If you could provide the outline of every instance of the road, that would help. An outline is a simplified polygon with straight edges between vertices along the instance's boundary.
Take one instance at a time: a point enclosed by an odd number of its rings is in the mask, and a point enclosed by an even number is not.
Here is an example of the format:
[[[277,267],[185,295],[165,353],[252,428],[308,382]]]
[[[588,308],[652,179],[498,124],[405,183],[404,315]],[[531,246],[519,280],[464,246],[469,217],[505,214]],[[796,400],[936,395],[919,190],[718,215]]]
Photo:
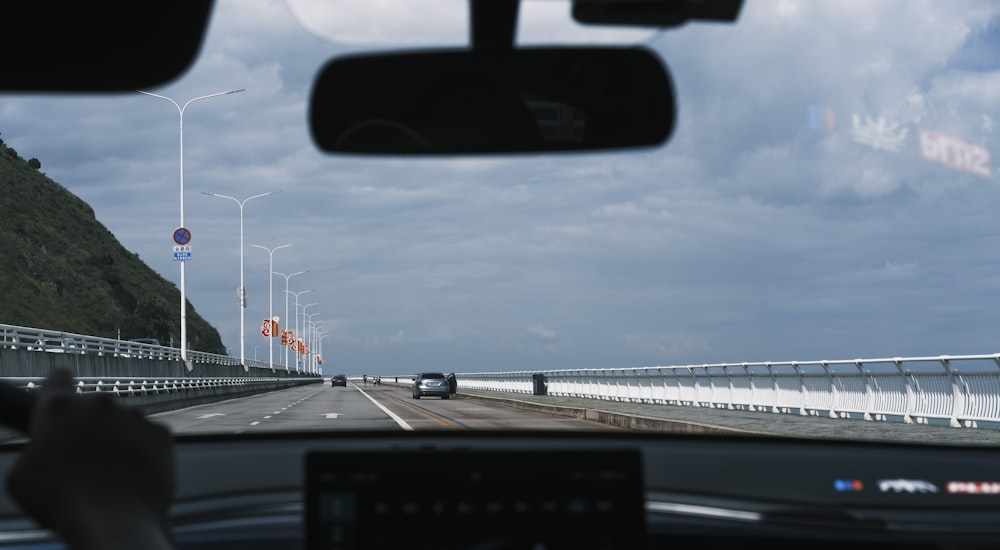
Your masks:
[[[414,401],[407,387],[386,384],[361,386],[350,381],[347,387],[331,387],[328,380],[321,385],[315,384],[150,415],[151,419],[165,424],[175,433],[245,433],[255,431],[351,430],[487,430],[493,429],[552,430],[618,430],[622,429],[591,421],[549,415],[490,405],[471,400],[427,397]]]

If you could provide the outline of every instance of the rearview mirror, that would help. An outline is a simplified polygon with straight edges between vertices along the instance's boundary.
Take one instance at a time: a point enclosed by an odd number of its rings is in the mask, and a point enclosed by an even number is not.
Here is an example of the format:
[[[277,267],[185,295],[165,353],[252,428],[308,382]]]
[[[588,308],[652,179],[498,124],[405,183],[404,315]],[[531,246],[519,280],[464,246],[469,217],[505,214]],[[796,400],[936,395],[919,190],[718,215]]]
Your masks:
[[[449,50],[413,53],[351,56],[332,59],[319,73],[312,92],[310,112],[311,135],[319,149],[329,152],[414,155],[439,155],[597,150],[657,146],[667,140],[674,126],[675,101],[672,83],[664,65],[655,54],[644,48],[544,48],[500,50]]]

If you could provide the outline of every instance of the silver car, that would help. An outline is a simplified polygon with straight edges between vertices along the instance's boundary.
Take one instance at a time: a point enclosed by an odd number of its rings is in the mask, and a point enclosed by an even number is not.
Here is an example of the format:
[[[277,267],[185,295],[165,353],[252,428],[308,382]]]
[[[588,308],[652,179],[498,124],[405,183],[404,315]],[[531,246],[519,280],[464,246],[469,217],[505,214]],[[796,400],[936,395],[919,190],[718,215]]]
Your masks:
[[[435,396],[439,396],[443,399],[449,399],[450,395],[449,382],[445,375],[439,372],[427,372],[418,374],[413,380],[412,393],[414,399],[429,395]]]

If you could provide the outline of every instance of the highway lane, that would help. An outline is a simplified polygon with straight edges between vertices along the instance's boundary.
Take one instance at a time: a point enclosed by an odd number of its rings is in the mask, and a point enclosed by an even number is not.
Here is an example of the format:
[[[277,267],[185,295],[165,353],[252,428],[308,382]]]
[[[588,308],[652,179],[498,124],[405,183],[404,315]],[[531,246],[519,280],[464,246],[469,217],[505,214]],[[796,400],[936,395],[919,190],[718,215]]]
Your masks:
[[[331,388],[328,381],[321,384],[314,384],[251,396],[212,403],[150,415],[151,419],[165,424],[175,433],[242,433],[252,431],[316,430],[349,430],[353,429],[398,430],[404,429],[388,415],[377,407],[362,393],[351,388]]]
[[[349,381],[348,387],[331,387],[328,380],[321,385],[315,384],[154,414],[150,418],[166,425],[175,433],[241,433],[261,431],[340,430],[442,430],[447,429],[470,430],[496,429],[559,430],[599,430],[620,429],[589,421],[541,414],[503,407],[494,407],[471,400],[430,398],[413,400],[408,387],[388,385],[361,386]]]
[[[419,400],[413,399],[409,386],[389,384],[367,385],[362,389],[416,430],[442,429],[489,430],[621,430],[615,427],[590,421],[489,405],[478,401],[455,398],[445,400],[438,397],[423,397]]]

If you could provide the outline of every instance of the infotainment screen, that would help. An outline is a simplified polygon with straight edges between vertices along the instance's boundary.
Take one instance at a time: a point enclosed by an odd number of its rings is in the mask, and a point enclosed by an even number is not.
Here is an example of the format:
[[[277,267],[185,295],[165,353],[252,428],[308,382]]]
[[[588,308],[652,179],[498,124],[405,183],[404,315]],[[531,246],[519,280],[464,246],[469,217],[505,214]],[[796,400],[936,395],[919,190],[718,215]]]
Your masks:
[[[315,452],[306,456],[306,540],[308,549],[399,548],[457,549],[462,548],[549,550],[567,548],[613,549],[642,547],[645,543],[644,499],[640,456],[637,450],[582,450],[576,451],[503,452],[453,451],[347,452]]]

